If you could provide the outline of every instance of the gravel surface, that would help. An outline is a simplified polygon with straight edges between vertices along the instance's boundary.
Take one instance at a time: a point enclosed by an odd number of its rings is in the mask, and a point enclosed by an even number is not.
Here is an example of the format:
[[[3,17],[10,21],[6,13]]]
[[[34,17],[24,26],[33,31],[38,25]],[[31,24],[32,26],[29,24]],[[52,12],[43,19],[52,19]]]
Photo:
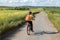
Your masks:
[[[35,21],[34,19],[33,24],[34,32],[30,32],[32,33],[29,35],[27,35],[26,30],[26,24],[25,26],[24,24],[25,27],[21,28],[20,27],[17,31],[16,29],[16,33],[15,33],[9,37],[7,37],[3,40],[60,40],[60,34],[59,36],[58,32],[54,26],[50,21],[48,18],[48,15],[43,11],[38,14],[36,16]]]

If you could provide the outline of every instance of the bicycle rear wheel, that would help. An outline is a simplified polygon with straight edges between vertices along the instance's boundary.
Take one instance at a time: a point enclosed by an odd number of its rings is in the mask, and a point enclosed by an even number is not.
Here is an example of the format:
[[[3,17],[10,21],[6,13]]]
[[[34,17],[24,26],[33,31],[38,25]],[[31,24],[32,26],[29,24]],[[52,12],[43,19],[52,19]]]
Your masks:
[[[28,24],[27,29],[27,34],[30,35],[30,32],[31,28],[30,24]]]

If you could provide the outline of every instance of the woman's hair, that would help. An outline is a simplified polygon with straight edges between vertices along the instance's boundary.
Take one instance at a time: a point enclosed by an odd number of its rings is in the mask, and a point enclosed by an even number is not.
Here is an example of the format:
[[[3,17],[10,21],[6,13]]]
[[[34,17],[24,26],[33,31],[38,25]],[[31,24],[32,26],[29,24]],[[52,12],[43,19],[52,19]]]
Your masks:
[[[32,14],[31,10],[29,13],[30,14]]]

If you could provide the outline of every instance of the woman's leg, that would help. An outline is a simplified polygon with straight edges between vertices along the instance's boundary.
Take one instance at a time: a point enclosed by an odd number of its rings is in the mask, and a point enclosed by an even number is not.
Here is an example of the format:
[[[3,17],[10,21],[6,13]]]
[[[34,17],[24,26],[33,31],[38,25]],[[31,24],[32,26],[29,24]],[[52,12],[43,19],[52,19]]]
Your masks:
[[[32,21],[30,22],[31,26],[31,30],[33,33],[33,25]]]

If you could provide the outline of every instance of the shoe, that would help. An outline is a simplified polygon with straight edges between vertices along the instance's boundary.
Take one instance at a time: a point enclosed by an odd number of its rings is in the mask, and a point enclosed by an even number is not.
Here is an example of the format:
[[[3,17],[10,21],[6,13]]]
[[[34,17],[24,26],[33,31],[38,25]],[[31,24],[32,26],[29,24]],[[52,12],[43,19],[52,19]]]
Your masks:
[[[34,32],[33,30],[32,32]]]

